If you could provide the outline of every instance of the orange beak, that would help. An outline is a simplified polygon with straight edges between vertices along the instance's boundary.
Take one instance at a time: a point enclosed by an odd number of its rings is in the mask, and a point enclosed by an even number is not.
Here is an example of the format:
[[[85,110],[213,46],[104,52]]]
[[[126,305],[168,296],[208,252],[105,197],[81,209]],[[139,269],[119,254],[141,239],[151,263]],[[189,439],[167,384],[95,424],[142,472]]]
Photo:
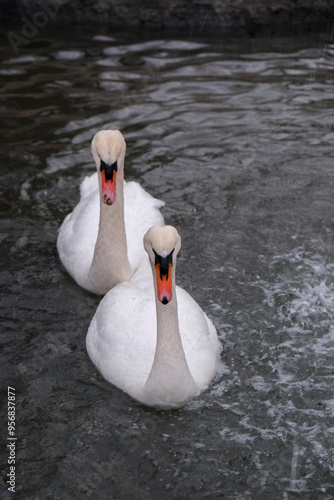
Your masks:
[[[100,169],[102,178],[102,199],[105,204],[111,205],[115,202],[116,198],[116,186],[117,164],[117,160],[114,164],[110,165],[106,164],[101,158],[101,165]]]
[[[113,173],[113,176],[111,180],[106,180],[106,178],[105,171],[102,171],[102,199],[104,203],[108,205],[111,205],[115,202],[116,198],[116,172]]]
[[[162,272],[160,267],[160,263],[157,263],[155,267],[156,267],[157,284],[157,293],[158,299],[161,303],[166,304],[170,302],[172,298],[172,264],[170,263],[168,264],[168,268],[167,272]]]

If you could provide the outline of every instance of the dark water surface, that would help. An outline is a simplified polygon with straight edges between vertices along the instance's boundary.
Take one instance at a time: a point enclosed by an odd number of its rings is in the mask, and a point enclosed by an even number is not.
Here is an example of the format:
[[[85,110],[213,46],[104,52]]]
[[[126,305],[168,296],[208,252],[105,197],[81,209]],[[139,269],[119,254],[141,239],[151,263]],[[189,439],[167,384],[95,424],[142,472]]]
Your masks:
[[[134,35],[108,37],[104,30],[57,33],[46,27],[16,53],[8,42],[1,47],[1,272],[0,276],[2,328],[1,342],[3,450],[2,499],[15,498],[7,489],[7,385],[16,389],[16,499],[136,499],[330,499],[334,497],[334,262],[333,241],[334,219],[334,45],[326,35],[292,39],[156,40],[143,41]],[[167,222],[176,226],[182,237],[182,250],[178,262],[177,282],[192,294],[216,325],[222,346],[222,367],[210,389],[179,411],[161,412],[144,407],[102,379],[85,353],[85,335],[100,299],[79,288],[64,271],[55,248],[58,226],[78,201],[80,180],[95,170],[89,147],[93,135],[101,128],[120,128],[127,142],[125,178],[139,181],[151,194],[167,202],[163,212]]]

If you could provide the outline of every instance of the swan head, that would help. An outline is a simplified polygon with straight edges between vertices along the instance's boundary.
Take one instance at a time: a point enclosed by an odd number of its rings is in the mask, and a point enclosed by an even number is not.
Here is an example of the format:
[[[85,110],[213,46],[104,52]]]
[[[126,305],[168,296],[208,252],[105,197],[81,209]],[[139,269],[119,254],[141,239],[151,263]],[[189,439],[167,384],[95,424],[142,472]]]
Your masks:
[[[102,201],[108,205],[112,205],[116,199],[116,179],[118,171],[123,168],[126,146],[124,138],[120,131],[116,130],[100,130],[94,137],[92,141],[91,149],[101,181],[101,185]]]
[[[156,276],[155,285],[158,300],[165,305],[169,303],[173,297],[173,282],[175,279],[175,273],[176,257],[181,247],[181,238],[177,230],[172,226],[165,226],[161,227],[155,226],[148,230],[144,237],[144,247],[149,257],[152,268]]]

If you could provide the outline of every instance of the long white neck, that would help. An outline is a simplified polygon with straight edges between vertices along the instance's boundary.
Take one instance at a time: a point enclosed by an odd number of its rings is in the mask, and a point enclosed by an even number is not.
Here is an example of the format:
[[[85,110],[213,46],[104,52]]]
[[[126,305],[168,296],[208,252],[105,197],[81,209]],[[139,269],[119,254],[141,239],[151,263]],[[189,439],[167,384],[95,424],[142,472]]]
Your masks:
[[[117,172],[116,183],[116,201],[111,205],[107,205],[102,201],[101,192],[101,177],[99,174],[100,192],[100,215],[98,235],[95,247],[92,263],[89,272],[89,276],[91,283],[91,290],[96,293],[105,294],[114,286],[119,283],[130,279],[133,273],[129,264],[124,220],[123,167]]]
[[[170,406],[185,402],[197,392],[196,385],[189,369],[183,348],[179,328],[177,302],[175,286],[175,273],[173,269],[173,298],[168,304],[164,305],[157,298],[157,293],[155,293],[156,299],[157,329],[157,341],[154,361],[149,375],[144,387],[144,396],[148,404],[154,402],[157,406],[157,402],[160,398],[162,406],[168,406],[168,402],[171,402]]]

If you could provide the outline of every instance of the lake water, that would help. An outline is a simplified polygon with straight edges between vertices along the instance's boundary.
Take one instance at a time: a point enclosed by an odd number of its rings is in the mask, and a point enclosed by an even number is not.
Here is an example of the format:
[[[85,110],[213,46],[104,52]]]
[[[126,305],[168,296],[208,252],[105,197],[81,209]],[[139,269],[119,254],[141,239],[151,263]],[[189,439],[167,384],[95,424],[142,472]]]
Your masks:
[[[16,498],[24,499],[165,500],[176,499],[332,499],[334,495],[334,262],[333,241],[334,219],[334,46],[328,34],[305,37],[247,39],[228,36],[218,39],[142,39],[134,33],[114,36],[98,26],[61,32],[47,26],[16,52],[8,41],[1,46],[2,141],[1,170],[1,360],[3,399],[3,438],[7,437],[7,385],[16,390]],[[153,195],[167,202],[163,212],[166,222],[177,227],[182,237],[182,250],[178,259],[177,280],[199,303],[216,325],[222,347],[222,366],[210,388],[179,411],[162,412],[142,406],[104,380],[88,358],[85,347],[86,331],[100,299],[78,287],[63,269],[56,251],[57,228],[79,200],[79,183],[95,169],[89,146],[93,135],[102,128],[120,128],[127,142],[125,178],[138,181]],[[1,499],[14,498],[6,483],[8,451],[3,446],[4,462]]]

